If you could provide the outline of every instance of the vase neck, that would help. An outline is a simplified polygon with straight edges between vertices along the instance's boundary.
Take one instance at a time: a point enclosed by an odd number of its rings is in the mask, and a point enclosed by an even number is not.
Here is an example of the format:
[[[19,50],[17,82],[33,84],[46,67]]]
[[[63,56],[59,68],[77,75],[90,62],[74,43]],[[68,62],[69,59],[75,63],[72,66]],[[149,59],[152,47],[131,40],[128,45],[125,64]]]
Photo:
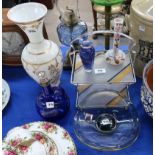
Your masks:
[[[36,53],[40,52],[38,50],[40,49],[41,51],[45,49],[42,49],[46,47],[44,45],[46,41],[45,40],[43,36],[43,19],[41,20],[30,23],[22,25],[24,24],[18,24],[21,29],[25,32],[29,39],[30,43],[28,46],[29,50],[33,53]],[[35,52],[34,49],[37,49],[37,51]]]
[[[19,24],[19,27],[25,32],[29,39],[30,43],[32,43],[36,44],[42,42],[44,39],[42,30],[43,28],[43,19],[41,20],[26,24],[22,25],[24,24]]]

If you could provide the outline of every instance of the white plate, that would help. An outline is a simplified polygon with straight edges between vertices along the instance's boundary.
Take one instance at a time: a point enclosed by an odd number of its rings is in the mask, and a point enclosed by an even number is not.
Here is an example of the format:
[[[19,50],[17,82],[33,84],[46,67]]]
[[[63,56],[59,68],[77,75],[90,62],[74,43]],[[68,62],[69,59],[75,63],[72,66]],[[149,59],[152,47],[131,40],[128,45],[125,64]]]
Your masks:
[[[18,128],[23,128],[31,132],[32,133],[39,132],[45,134],[51,141],[55,143],[58,151],[58,155],[77,155],[76,148],[74,143],[68,132],[64,129],[56,124],[48,122],[35,122],[27,124],[26,124]],[[4,139],[9,139],[8,138],[10,134],[15,128],[8,132],[7,137]],[[3,141],[5,144],[5,140]]]
[[[5,108],[9,101],[10,97],[10,89],[8,84],[3,78],[2,80],[2,110]]]
[[[3,140],[2,151],[4,155],[7,154],[17,155],[58,155],[58,150],[56,145],[55,142],[50,139],[44,134],[41,132],[31,132],[28,130],[21,127],[16,127],[9,131],[6,138]]]

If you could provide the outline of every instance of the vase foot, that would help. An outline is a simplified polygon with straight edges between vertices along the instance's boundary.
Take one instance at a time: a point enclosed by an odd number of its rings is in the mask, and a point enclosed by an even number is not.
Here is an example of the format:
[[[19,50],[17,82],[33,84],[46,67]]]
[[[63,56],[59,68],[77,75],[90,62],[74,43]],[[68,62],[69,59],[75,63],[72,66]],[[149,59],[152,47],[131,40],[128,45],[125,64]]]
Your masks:
[[[69,98],[63,88],[59,86],[58,87],[54,87],[48,86],[49,87],[44,87],[42,92],[40,94],[37,99],[37,104],[36,102],[37,108],[40,114],[43,118],[50,119],[56,119],[64,117],[65,115],[68,111],[70,106],[70,102]]]

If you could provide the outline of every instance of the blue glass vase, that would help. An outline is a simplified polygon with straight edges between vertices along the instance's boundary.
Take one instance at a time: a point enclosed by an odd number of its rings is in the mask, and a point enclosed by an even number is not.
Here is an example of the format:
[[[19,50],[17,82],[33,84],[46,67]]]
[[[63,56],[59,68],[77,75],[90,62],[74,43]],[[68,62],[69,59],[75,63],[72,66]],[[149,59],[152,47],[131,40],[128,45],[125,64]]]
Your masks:
[[[37,102],[37,108],[41,116],[48,119],[53,119],[62,118],[68,111],[70,106],[70,102],[69,98],[62,87],[58,86],[51,87],[50,84],[49,86],[43,87],[43,90],[39,96],[38,95]]]
[[[57,30],[58,36],[61,43],[67,46],[70,46],[70,43],[75,39],[81,35],[87,32],[87,26],[85,22],[81,21],[79,21],[79,22],[73,25],[68,26],[68,25],[63,22],[62,22],[58,25]]]
[[[93,70],[95,55],[95,50],[93,46],[93,43],[89,41],[83,41],[80,46],[80,55],[84,68],[86,72],[91,72]]]

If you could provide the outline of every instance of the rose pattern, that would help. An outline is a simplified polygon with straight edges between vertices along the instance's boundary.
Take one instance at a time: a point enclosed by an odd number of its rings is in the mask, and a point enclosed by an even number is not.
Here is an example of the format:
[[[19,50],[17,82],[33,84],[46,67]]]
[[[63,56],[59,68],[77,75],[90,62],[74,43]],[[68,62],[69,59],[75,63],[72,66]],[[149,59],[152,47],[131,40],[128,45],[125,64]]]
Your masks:
[[[47,142],[47,138],[46,140],[45,137],[39,133],[35,133],[34,135],[35,139],[39,141],[40,143],[45,144],[43,143]]]
[[[20,147],[18,147],[20,151],[24,152],[28,151],[28,146],[20,145],[18,146]]]
[[[50,124],[50,123],[45,122],[42,124],[42,128],[47,132],[53,132],[57,130],[57,128],[54,124]]]
[[[31,125],[30,124],[26,124],[22,126],[24,129],[29,129]]]
[[[34,135],[36,140],[40,141],[40,140],[44,138],[41,134],[37,133],[35,134]]]
[[[4,155],[18,155],[16,152],[9,150],[5,151],[4,150]]]
[[[7,145],[7,147],[3,147],[4,153],[4,155],[21,155],[26,154],[24,153],[28,151],[28,146],[22,145],[20,145],[16,146],[18,145],[14,146],[13,145],[11,146],[12,145]]]
[[[11,146],[15,147],[20,144],[22,140],[21,139],[17,139],[15,140],[11,140],[10,143]]]
[[[63,138],[70,140],[70,137],[67,131],[64,131],[63,136]]]
[[[74,149],[70,149],[72,150],[69,150],[67,155],[76,155],[76,151]]]
[[[45,137],[43,133],[39,132],[33,134],[34,138],[44,145],[45,145],[45,148],[49,148],[48,147],[50,148],[46,151],[49,152],[49,155],[57,155],[57,151],[58,153],[57,148],[57,147],[55,143],[52,141],[49,142],[49,139]]]
[[[34,139],[39,141],[40,142],[44,145],[48,145],[49,146],[48,153],[49,151],[49,155],[57,155],[57,151],[58,151],[56,146],[54,142],[54,141],[50,143],[49,144],[48,140],[45,135],[43,134],[48,135],[49,132],[53,134],[59,134],[59,129],[61,129],[62,135],[64,140],[70,141],[71,143],[73,142],[71,137],[70,137],[69,133],[62,128],[55,124],[47,122],[38,122],[38,124],[32,123],[23,125],[22,128],[31,130],[30,128],[35,126],[35,128],[42,129],[41,131],[35,132],[32,130],[33,133],[32,134]],[[7,146],[5,149],[3,146],[4,155],[21,155],[25,154],[26,151],[28,151],[28,147],[30,146],[20,145],[18,144],[20,144],[22,140],[21,139],[17,139],[12,141]],[[66,151],[65,150],[65,155],[77,155],[76,150],[76,146],[75,148],[74,142],[72,146],[73,147],[68,147]],[[16,147],[17,149],[15,150],[12,148]],[[18,147],[15,146],[19,145],[18,146]]]

